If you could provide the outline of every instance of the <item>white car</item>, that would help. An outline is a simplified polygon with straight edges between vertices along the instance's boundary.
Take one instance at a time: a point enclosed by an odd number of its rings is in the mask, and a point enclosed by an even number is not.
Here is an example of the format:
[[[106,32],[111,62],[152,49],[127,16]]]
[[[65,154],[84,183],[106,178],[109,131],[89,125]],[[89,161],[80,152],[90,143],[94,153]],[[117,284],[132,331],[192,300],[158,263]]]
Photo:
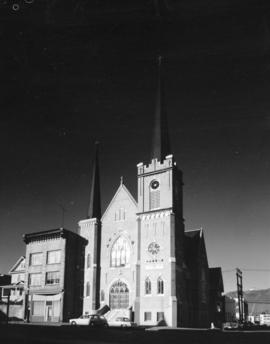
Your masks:
[[[78,318],[70,319],[69,322],[72,325],[83,325],[102,327],[108,327],[108,324],[106,319],[102,316],[95,314],[91,315],[87,314],[83,314],[85,315],[82,315]]]
[[[110,327],[111,326],[126,327],[132,327],[136,326],[136,323],[132,322],[129,318],[125,317],[118,317],[112,321],[109,322]]]

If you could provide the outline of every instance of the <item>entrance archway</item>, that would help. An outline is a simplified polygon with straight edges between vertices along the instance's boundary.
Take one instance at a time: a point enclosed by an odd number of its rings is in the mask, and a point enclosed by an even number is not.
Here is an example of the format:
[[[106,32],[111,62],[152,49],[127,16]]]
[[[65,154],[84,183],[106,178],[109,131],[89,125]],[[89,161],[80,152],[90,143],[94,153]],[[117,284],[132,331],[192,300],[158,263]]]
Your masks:
[[[129,304],[129,290],[127,286],[123,281],[119,280],[112,285],[112,286],[110,290],[109,305],[111,309],[124,309],[128,308]]]

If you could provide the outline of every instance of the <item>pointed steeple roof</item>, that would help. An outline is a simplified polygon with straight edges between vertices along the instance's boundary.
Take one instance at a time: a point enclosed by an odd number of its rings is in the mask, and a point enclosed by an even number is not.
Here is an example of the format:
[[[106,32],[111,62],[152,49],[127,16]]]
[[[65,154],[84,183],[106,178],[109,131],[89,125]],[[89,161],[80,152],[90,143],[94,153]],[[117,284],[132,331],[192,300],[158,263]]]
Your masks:
[[[101,207],[100,186],[99,166],[98,151],[98,147],[99,143],[95,141],[95,156],[93,165],[92,180],[90,198],[89,208],[88,211],[87,218],[95,218],[100,219],[101,217]]]
[[[159,160],[159,161],[163,161],[167,155],[171,154],[170,142],[169,137],[168,126],[165,106],[164,91],[163,79],[162,70],[162,58],[163,57],[159,56],[158,61],[158,79],[157,94],[155,114],[155,120],[153,133],[152,150],[152,154],[151,159],[155,158]]]

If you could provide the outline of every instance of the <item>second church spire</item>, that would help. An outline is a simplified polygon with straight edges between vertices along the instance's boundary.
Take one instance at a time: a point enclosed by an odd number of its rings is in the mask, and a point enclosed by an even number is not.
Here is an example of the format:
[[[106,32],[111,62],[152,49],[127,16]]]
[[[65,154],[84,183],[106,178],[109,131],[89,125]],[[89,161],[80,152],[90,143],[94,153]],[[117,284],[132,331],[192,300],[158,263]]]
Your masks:
[[[88,218],[96,218],[100,220],[101,216],[101,206],[100,187],[99,166],[98,151],[98,147],[99,143],[97,141],[95,144],[95,155],[93,167],[92,177],[92,181],[89,206],[87,217]]]

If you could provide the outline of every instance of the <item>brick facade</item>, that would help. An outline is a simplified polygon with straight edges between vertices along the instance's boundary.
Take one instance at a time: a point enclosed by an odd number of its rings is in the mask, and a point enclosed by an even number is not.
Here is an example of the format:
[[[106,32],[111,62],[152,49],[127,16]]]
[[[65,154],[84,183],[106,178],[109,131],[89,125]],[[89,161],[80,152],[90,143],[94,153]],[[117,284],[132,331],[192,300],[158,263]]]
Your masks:
[[[26,244],[26,264],[25,287],[26,296],[24,304],[25,312],[25,318],[33,322],[55,322],[66,321],[71,317],[78,316],[81,314],[82,304],[81,297],[83,280],[84,258],[84,249],[86,241],[76,234],[64,229],[56,229],[37,233],[33,233],[24,235],[24,240]]]

